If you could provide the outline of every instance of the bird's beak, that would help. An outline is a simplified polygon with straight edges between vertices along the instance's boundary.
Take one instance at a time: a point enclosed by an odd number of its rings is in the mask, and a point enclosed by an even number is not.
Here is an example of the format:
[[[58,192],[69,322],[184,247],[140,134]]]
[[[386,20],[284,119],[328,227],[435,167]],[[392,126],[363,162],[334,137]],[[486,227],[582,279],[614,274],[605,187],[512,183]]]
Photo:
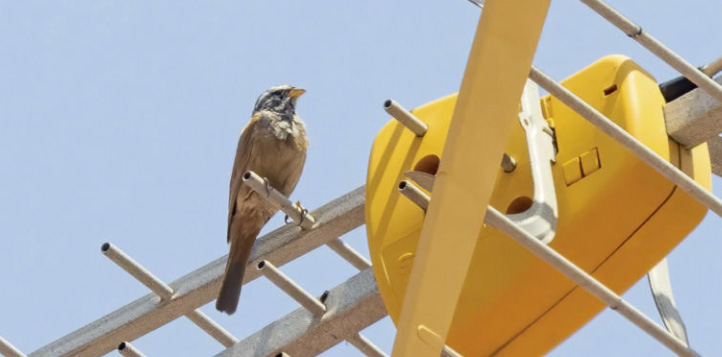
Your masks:
[[[301,88],[293,88],[288,94],[289,97],[296,99],[306,92],[306,90]]]

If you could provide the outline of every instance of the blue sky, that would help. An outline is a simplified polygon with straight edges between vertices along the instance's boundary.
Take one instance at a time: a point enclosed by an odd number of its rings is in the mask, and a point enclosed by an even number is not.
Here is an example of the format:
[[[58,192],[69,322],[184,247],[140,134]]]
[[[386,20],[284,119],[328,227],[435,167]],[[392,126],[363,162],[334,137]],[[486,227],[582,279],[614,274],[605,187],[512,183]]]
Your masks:
[[[297,109],[307,125],[311,142],[305,171],[293,197],[312,209],[363,184],[371,141],[388,118],[381,108],[384,100],[392,97],[409,109],[458,90],[480,10],[463,0],[342,2],[338,1],[81,1],[0,1],[0,187],[0,334],[27,354],[147,293],[147,289],[99,253],[99,246],[110,240],[168,283],[227,252],[225,241],[228,182],[238,136],[259,93],[272,85],[288,83],[308,89]],[[721,218],[710,215],[669,257],[676,300],[686,322],[692,345],[705,356],[722,352],[722,276]],[[606,54],[623,53],[638,61],[660,81],[676,76],[675,72],[576,0],[554,0],[534,63],[556,79],[564,78]],[[612,4],[694,64],[702,65],[722,55],[720,43],[722,3],[714,0],[685,1],[612,1]],[[606,311],[552,352],[551,356],[672,355],[667,350],[614,312]],[[229,317],[217,313],[211,304],[201,308],[240,339],[299,306],[269,283],[260,278],[245,288],[238,314]],[[223,347],[185,319],[179,319],[133,343],[150,356],[212,355]],[[315,296],[355,274],[354,269],[324,247],[282,268]],[[648,315],[658,319],[644,279],[624,296]],[[388,318],[363,332],[389,352],[395,331]],[[365,235],[362,227],[344,239],[366,253]],[[325,353],[330,357],[359,354],[344,342]],[[265,232],[282,225],[281,217],[273,218]],[[715,193],[721,197],[721,179],[714,177]]]

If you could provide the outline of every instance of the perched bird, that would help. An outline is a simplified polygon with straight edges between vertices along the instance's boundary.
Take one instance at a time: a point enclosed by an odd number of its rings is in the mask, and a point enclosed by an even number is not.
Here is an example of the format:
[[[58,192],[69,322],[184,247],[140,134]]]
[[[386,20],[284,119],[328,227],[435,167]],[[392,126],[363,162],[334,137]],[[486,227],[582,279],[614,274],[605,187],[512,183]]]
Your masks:
[[[305,161],[308,142],[304,124],[295,111],[297,100],[306,90],[284,85],[271,88],[260,95],[256,103],[249,122],[241,133],[234,162],[230,184],[227,241],[230,247],[223,283],[216,304],[217,310],[231,314],[235,312],[239,301],[244,272],[256,238],[264,225],[278,210],[268,201],[242,182],[242,175],[250,170],[265,178],[266,184],[275,188],[284,195],[289,196],[295,187],[301,175]]]

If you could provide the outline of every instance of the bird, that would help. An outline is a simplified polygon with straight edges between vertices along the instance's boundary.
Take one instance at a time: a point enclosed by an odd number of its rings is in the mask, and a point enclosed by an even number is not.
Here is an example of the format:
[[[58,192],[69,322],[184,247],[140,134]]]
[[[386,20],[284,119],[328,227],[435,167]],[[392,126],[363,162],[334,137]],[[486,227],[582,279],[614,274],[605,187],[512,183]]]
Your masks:
[[[267,189],[273,187],[285,196],[289,196],[297,185],[305,164],[308,141],[305,124],[296,113],[296,104],[299,97],[305,93],[304,89],[286,85],[272,87],[261,94],[256,101],[250,120],[241,133],[232,170],[230,185],[227,235],[227,242],[230,246],[223,282],[216,303],[216,309],[231,315],[237,310],[245,269],[257,236],[265,224],[279,210],[266,199],[242,182],[242,175],[248,171],[253,171],[265,180]]]

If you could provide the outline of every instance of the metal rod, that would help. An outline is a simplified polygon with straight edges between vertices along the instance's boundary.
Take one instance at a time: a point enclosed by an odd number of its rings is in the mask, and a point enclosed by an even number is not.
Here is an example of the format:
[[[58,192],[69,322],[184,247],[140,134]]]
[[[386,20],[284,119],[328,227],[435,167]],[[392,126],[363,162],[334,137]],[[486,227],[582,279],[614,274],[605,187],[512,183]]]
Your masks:
[[[163,300],[167,300],[171,298],[173,294],[174,290],[135,261],[129,256],[115,246],[107,242],[102,245],[101,249],[102,253],[135,278],[159,296]]]
[[[134,260],[120,249],[110,243],[104,243],[100,249],[104,254],[145,285],[164,300],[170,300],[173,294],[173,289]],[[186,315],[190,320],[223,345],[228,347],[239,341],[233,335],[202,312],[199,310],[194,310]]]
[[[258,265],[258,268],[268,279],[307,309],[317,316],[325,314],[326,306],[317,299],[312,296],[279,270],[271,263],[263,259]]]
[[[714,81],[703,72],[698,69],[646,32],[638,25],[634,23],[630,20],[603,1],[599,0],[580,0],[596,12],[646,48],[651,52],[681,73],[692,82],[707,92],[718,100],[722,102],[722,86]]]
[[[236,337],[213,320],[204,313],[198,309],[186,314],[186,317],[225,347],[230,347],[239,341]]]
[[[328,242],[327,246],[347,261],[356,268],[361,271],[371,267],[371,263],[363,256],[355,250],[349,245],[339,239],[335,239]]]
[[[703,187],[680,170],[667,161],[584,101],[536,68],[532,66],[530,74],[531,79],[602,131],[624,146],[657,171],[722,218],[722,201],[709,192]]]
[[[523,230],[516,224],[491,206],[488,206],[485,217],[485,222],[503,232],[509,236],[543,260],[561,272],[578,285],[586,290],[603,302],[613,310],[619,313],[641,329],[676,353],[683,356],[700,356],[695,351],[686,346],[686,344],[659,326],[649,318],[625,301],[621,297],[590,275],[560,254]],[[408,182],[407,187],[414,186]]]
[[[126,357],[146,357],[144,356],[146,355],[141,352],[129,342],[126,341],[119,344],[118,348],[118,352],[122,355]]]
[[[722,71],[722,56],[709,64],[702,67],[701,70],[702,72],[711,77],[713,77],[721,71]]]
[[[399,184],[398,188],[401,193],[408,198],[423,210],[426,211],[428,207],[430,201],[430,197],[417,186],[411,182],[406,180],[402,180]]]
[[[388,357],[388,355],[372,342],[365,337],[359,333],[355,333],[345,339],[364,354],[369,357]]]
[[[244,183],[248,184],[250,187],[260,195],[276,206],[292,219],[300,226],[305,229],[313,229],[315,222],[315,218],[304,209],[297,204],[293,204],[289,199],[274,188],[270,186],[265,179],[261,177],[252,171],[247,171],[242,178]]]
[[[428,125],[426,124],[393,100],[389,99],[384,102],[384,107],[385,111],[414,133],[419,137],[424,136],[428,129]]]
[[[578,285],[586,290],[641,329],[676,353],[683,356],[699,356],[698,353],[686,346],[684,342],[678,339],[631,305],[610,289],[560,254],[524,231],[510,220],[494,208],[489,205],[485,219],[487,223],[505,233],[546,262],[561,272]]]
[[[8,341],[1,336],[0,337],[0,354],[7,357],[28,357]]]

